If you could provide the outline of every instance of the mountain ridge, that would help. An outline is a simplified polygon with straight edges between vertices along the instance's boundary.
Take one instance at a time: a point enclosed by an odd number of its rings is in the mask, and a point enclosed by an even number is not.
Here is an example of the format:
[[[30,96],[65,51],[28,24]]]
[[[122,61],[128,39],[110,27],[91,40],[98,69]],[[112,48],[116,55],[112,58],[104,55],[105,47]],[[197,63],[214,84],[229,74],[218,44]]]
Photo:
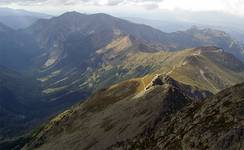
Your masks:
[[[187,96],[187,90],[183,89],[184,85],[167,76],[159,75],[159,76],[151,80],[152,85],[145,91],[141,86],[140,79],[132,79],[99,91],[91,97],[85,102],[73,107],[54,118],[40,130],[33,135],[33,140],[22,149],[59,149],[59,146],[52,146],[52,135],[54,135],[56,143],[61,141],[66,144],[62,146],[62,149],[74,149],[78,148],[87,149],[96,149],[98,148],[103,149],[118,140],[114,136],[118,135],[118,139],[126,139],[126,137],[131,137],[143,131],[148,126],[152,125],[157,121],[160,114],[165,114],[165,119],[170,114],[174,113],[193,100]],[[205,91],[201,91],[198,89],[194,89],[200,93],[199,98],[201,100],[208,95],[209,92]],[[70,137],[79,137],[84,142],[72,142],[69,140],[75,140]],[[189,89],[191,96],[195,95]],[[46,141],[51,143],[45,145]],[[75,119],[80,115],[80,119]],[[129,132],[132,128],[134,132]],[[97,142],[93,142],[94,137]],[[142,126],[140,123],[146,123]],[[77,132],[76,132],[78,128],[81,129]],[[83,122],[87,119],[87,123]],[[60,139],[56,139],[59,137],[63,137]],[[150,120],[145,120],[146,117]],[[72,143],[72,146],[67,143]],[[83,133],[87,131],[85,135]],[[62,133],[62,136],[58,135]],[[189,86],[190,89],[193,88]]]
[[[40,130],[32,136],[32,140],[22,148],[23,150],[34,149],[58,149],[62,146],[62,149],[75,149],[79,148],[90,149],[150,149],[154,148],[159,149],[170,149],[183,147],[193,149],[204,149],[208,146],[213,149],[220,145],[224,140],[236,133],[238,138],[242,136],[241,124],[239,116],[241,117],[243,109],[243,91],[244,85],[240,84],[222,91],[216,95],[210,96],[202,101],[193,101],[180,88],[175,86],[178,82],[166,75],[158,75],[150,81],[151,85],[142,95],[137,93],[135,97],[132,91],[123,89],[138,88],[137,80],[131,80],[100,91],[85,102],[75,106],[54,118]],[[235,142],[240,143],[241,140],[235,139],[228,144],[222,145],[221,149],[238,146]],[[200,134],[215,140],[206,141],[193,133],[202,132]],[[217,131],[214,132],[215,127],[224,136],[223,140],[221,136],[215,137]],[[231,115],[238,120],[228,118],[228,115]],[[112,95],[118,97],[117,99],[110,99]],[[212,143],[217,139],[220,139],[217,144]],[[210,115],[214,118],[209,121],[208,116]],[[185,145],[178,143],[182,139]],[[201,121],[207,119],[210,123]],[[218,124],[221,120],[224,125]],[[239,125],[234,129],[234,124]],[[197,126],[197,129],[192,128],[192,126]],[[113,91],[115,94],[107,94]],[[162,137],[161,133],[167,135]],[[129,93],[124,96],[124,92]],[[219,110],[216,114],[214,110]],[[145,121],[142,119],[149,118]],[[125,115],[129,112],[129,116]],[[238,133],[233,130],[238,130]],[[227,130],[231,132],[224,132]],[[235,112],[233,115],[231,112]],[[201,113],[203,111],[206,113]]]
[[[0,22],[1,22],[6,25],[16,30],[25,28],[29,26],[40,18],[47,18],[51,17],[50,15],[34,12],[27,11],[25,10],[17,9],[13,9],[0,7]]]

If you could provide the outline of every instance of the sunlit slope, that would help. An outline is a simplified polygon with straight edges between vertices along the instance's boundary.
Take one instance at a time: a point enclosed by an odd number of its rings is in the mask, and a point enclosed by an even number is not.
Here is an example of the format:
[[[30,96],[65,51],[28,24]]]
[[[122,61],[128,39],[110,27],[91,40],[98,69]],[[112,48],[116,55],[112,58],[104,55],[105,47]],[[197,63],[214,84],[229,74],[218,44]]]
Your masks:
[[[239,60],[232,55],[223,51],[222,49],[215,47],[201,47],[197,48],[188,49],[177,52],[165,52],[165,51],[149,53],[137,51],[131,53],[127,53],[123,55],[123,57],[116,62],[104,65],[103,67],[92,73],[92,76],[82,85],[88,84],[95,85],[98,89],[100,85],[104,85],[125,79],[132,78],[138,76],[142,76],[148,74],[154,75],[163,73],[171,76],[179,81],[202,88],[202,89],[209,90],[214,93],[219,91],[230,86],[244,81],[244,63]]]
[[[238,83],[243,82],[244,64],[233,56],[225,52],[221,49],[214,47],[204,47],[200,48],[192,49],[180,52],[175,56],[179,58],[174,58],[174,60],[178,60],[178,63],[174,64],[172,69],[166,74],[168,74],[173,77],[180,81],[206,89],[207,89],[215,93],[225,88]]]

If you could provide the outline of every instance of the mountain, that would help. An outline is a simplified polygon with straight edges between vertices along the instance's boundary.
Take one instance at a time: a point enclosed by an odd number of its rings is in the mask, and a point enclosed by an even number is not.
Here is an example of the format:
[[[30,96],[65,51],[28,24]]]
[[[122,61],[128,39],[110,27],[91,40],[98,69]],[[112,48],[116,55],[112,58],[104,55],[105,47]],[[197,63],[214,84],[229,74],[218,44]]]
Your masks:
[[[188,150],[198,149],[202,150],[207,149],[212,150],[217,149],[221,150],[230,149],[243,149],[243,124],[244,96],[243,92],[244,90],[244,84],[240,84],[222,91],[216,95],[207,99],[202,102],[188,106],[183,109],[179,112],[174,115],[167,121],[162,121],[150,130],[150,132],[145,132],[138,136],[129,140],[119,143],[109,149],[190,149]]]
[[[186,48],[190,46],[193,47],[198,47],[199,45],[204,46],[214,46],[219,47],[224,49],[228,52],[233,54],[240,59],[243,60],[243,56],[244,48],[242,44],[235,40],[228,34],[222,31],[209,28],[203,29],[199,29],[198,27],[194,26],[193,27],[185,31],[181,31],[177,32],[171,34],[171,40],[176,42],[177,46],[175,46],[179,49]]]
[[[38,17],[40,18],[50,16],[42,13],[32,12],[20,9],[14,9],[1,7],[0,10],[0,16],[31,16]]]
[[[24,10],[5,8],[0,8],[0,22],[14,29],[21,29],[25,28],[29,26],[39,19],[42,18],[49,18],[52,16],[40,13],[32,12],[31,12]]]
[[[128,56],[144,53],[152,54],[161,51],[179,51],[185,48],[189,48],[201,46],[216,46],[222,48],[227,52],[233,53],[236,56],[243,58],[241,54],[242,48],[239,44],[234,42],[226,33],[214,30],[193,28],[186,31],[170,33],[165,33],[145,25],[132,23],[106,14],[94,14],[90,15],[73,12],[69,12],[60,16],[49,19],[41,19],[28,28],[21,32],[27,34],[34,39],[42,52],[39,56],[35,58],[35,63],[39,64],[39,71],[36,77],[43,83],[43,92],[48,96],[51,101],[56,102],[66,99],[84,99],[99,87],[107,86],[117,82],[123,80],[144,75],[150,72],[153,67],[138,65],[136,69],[130,72],[129,64],[124,62],[128,60]],[[226,86],[216,88],[221,89]],[[122,66],[121,63],[125,64],[126,66]]]
[[[41,98],[34,98],[42,104],[34,104],[42,109],[35,109],[45,115],[41,116],[35,116],[30,120],[41,119],[67,109],[74,104],[81,101],[85,101],[92,93],[99,91],[114,84],[134,78],[142,78],[143,82],[150,82],[155,75],[160,74],[166,74],[178,81],[188,85],[194,87],[199,91],[207,91],[212,93],[216,93],[235,84],[243,82],[243,62],[230,53],[238,53],[238,43],[234,43],[232,47],[229,46],[231,39],[223,32],[207,29],[201,30],[194,28],[186,31],[170,33],[164,33],[145,25],[136,24],[114,17],[104,14],[98,14],[88,15],[75,12],[69,12],[60,16],[49,19],[40,19],[28,28],[21,30],[13,30],[1,24],[0,45],[0,64],[5,67],[22,73],[25,76],[31,76],[34,80],[38,80],[38,86]],[[9,122],[9,126],[15,126],[16,122]],[[184,47],[194,47],[199,45],[201,47],[184,49]],[[191,98],[189,94],[191,90],[186,90],[187,96]],[[27,79],[19,84],[26,85]],[[27,95],[22,93],[17,93],[16,96],[21,95]],[[25,105],[30,106],[31,103],[27,101]],[[18,122],[19,126],[27,122]],[[25,98],[17,101],[23,103]],[[218,45],[216,46],[203,46],[205,45]],[[197,92],[195,96],[200,94]],[[30,110],[29,114],[33,114]],[[28,87],[25,92],[28,92]]]
[[[38,42],[42,48],[49,49],[53,49],[61,46],[64,42],[70,38],[75,38],[90,37],[92,42],[97,41],[93,44],[95,49],[103,47],[118,37],[128,35],[142,42],[153,45],[154,44],[160,46],[161,50],[179,50],[187,48],[197,47],[202,46],[216,46],[228,50],[228,52],[235,54],[238,58],[243,51],[243,46],[239,43],[232,39],[229,35],[224,32],[216,30],[210,29],[199,29],[196,27],[181,32],[165,33],[146,25],[141,24],[137,24],[121,19],[105,14],[91,14],[93,15],[82,14],[75,12],[69,12],[60,16],[47,20],[48,19],[43,19],[37,22],[30,27],[30,28],[26,30],[36,36]],[[106,36],[100,36],[105,34],[106,31]]]
[[[178,52],[167,52],[163,51],[157,52],[142,52],[135,50],[133,52],[127,51],[119,56],[116,60],[111,61],[106,55],[110,55],[113,51],[109,50],[112,46],[114,51],[117,51],[121,47],[121,43],[124,47],[128,40],[129,39],[121,39],[108,46],[107,48],[99,50],[99,52],[106,63],[99,69],[86,71],[83,75],[85,76],[72,76],[75,78],[66,74],[65,69],[63,73],[57,72],[53,73],[48,76],[50,84],[59,74],[64,74],[68,79],[60,81],[52,86],[59,86],[63,84],[69,84],[69,82],[75,79],[82,81],[83,82],[77,83],[78,87],[67,87],[66,89],[58,88],[52,91],[50,88],[50,93],[54,93],[62,97],[58,99],[50,99],[51,96],[43,92],[43,87],[38,90],[43,93],[41,99],[46,103],[32,105],[28,102],[25,103],[32,107],[39,106],[41,107],[35,109],[45,114],[41,116],[44,118],[49,115],[58,112],[79,101],[84,101],[89,94],[83,95],[89,88],[93,91],[103,90],[103,88],[123,80],[130,79],[134,77],[144,76],[136,80],[141,82],[138,92],[140,92],[147,88],[148,83],[158,74],[166,74],[181,82],[195,87],[196,88],[180,87],[188,97],[194,97],[189,94],[192,89],[196,89],[196,91],[209,91],[206,95],[196,92],[192,95],[200,97],[198,98],[195,97],[191,99],[201,99],[210,93],[210,92],[215,93],[223,89],[244,81],[243,77],[244,69],[243,63],[232,55],[223,51],[223,50],[216,47],[203,47],[183,50]],[[66,90],[72,92],[72,88],[77,90],[73,95],[63,95]],[[6,124],[11,132],[17,127],[10,127],[16,123],[11,122]],[[27,87],[26,80],[16,85],[24,85],[22,86]],[[24,127],[29,127],[30,127],[28,122],[22,122]],[[15,83],[13,79],[7,79],[7,81]],[[24,95],[27,93],[17,93],[16,95]],[[32,114],[32,109],[25,108]],[[30,89],[21,87],[27,92]],[[31,119],[35,120],[37,116],[35,116]],[[18,100],[22,103],[24,99]],[[16,88],[12,88],[14,93]],[[21,126],[20,121],[17,126]],[[81,95],[82,98],[80,98],[79,92]],[[3,73],[7,71],[0,71]],[[115,100],[117,98],[111,98]],[[38,118],[40,119],[41,114]],[[121,57],[124,59],[119,59]],[[5,114],[4,116],[9,116]],[[29,130],[29,128],[24,129]]]
[[[190,11],[177,10],[171,11],[165,11],[159,15],[157,15],[157,18],[148,17],[146,16],[142,19],[143,18],[133,17],[126,17],[127,20],[138,23],[146,24],[155,28],[159,29],[164,32],[175,32],[181,30],[185,30],[191,27],[196,25],[203,28],[210,28],[224,31],[231,35],[234,38],[243,43],[243,35],[244,31],[242,27],[244,25],[244,21],[243,17],[224,13],[219,12],[207,11],[201,11],[193,13]]]
[[[4,67],[0,71],[1,86],[0,91],[1,112],[0,121],[4,122],[0,128],[0,149],[11,149],[17,145],[16,149],[20,149],[24,143],[26,149],[40,146],[49,149],[58,149],[56,142],[62,141],[61,147],[69,146],[74,149],[78,147],[89,148],[105,148],[124,140],[133,138],[147,131],[149,127],[156,125],[162,121],[162,114],[164,114],[163,120],[167,120],[189,104],[201,102],[207,97],[233,85],[244,81],[244,65],[241,54],[242,46],[227,34],[220,31],[209,29],[201,29],[194,27],[188,30],[170,33],[165,33],[145,25],[137,24],[104,14],[87,15],[74,12],[70,12],[50,19],[40,19],[26,29],[14,30],[0,23],[0,64]],[[31,136],[26,136],[27,132],[48,117],[67,109],[68,110],[54,118],[50,122],[35,130]],[[76,141],[81,139],[86,142],[80,143]],[[94,92],[93,96],[87,99]],[[118,139],[113,138],[118,135]]]
[[[181,51],[177,53],[170,58],[170,56],[165,62],[166,64],[161,65],[162,72],[167,72],[167,74],[182,82],[190,84],[210,91],[216,93],[222,90],[235,84],[243,82],[244,63],[233,56],[233,55],[226,52],[222,49],[215,47],[200,47],[198,48],[188,49],[184,51]],[[172,69],[169,72],[168,69]]]
[[[106,65],[104,64],[102,68],[95,72],[90,75],[83,85],[97,85],[93,87],[98,89],[105,86],[117,81],[129,79],[134,77],[141,76],[148,74],[154,75],[163,73],[171,76],[177,80],[188,84],[196,86],[202,89],[208,90],[214,93],[224,89],[233,85],[239,83],[243,82],[244,63],[232,55],[226,52],[222,49],[215,47],[201,47],[195,48],[182,50],[177,52],[167,52],[163,51],[150,53],[137,51],[131,52],[126,51],[120,56],[115,56],[116,59],[108,60],[105,62],[111,62]],[[104,49],[105,53],[102,55],[106,55],[106,53],[111,53],[111,51],[107,52]]]
[[[152,19],[136,17],[124,17],[124,19],[125,19],[132,22],[140,24],[145,24],[157,29],[158,29],[164,32],[169,33],[173,32],[186,30],[190,28],[195,25],[199,25],[197,24],[182,21],[172,20],[164,19],[166,20]]]
[[[160,117],[166,118],[171,114],[173,114],[188,104],[193,101],[199,101],[212,94],[207,91],[202,91],[195,87],[189,86],[176,81],[168,76],[162,75],[156,75],[153,79],[140,78],[128,80],[105,89],[100,90],[83,103],[79,104],[55,117],[48,123],[44,125],[38,130],[35,131],[31,136],[31,140],[23,149],[74,149],[104,149],[119,141],[131,138],[144,131],[149,127],[152,126],[162,118]]]
[[[132,38],[134,43],[139,43],[135,45],[144,45],[150,48],[149,42],[154,43],[158,43],[161,41],[160,36],[161,35],[160,31],[154,29],[148,26],[135,24],[104,14],[96,14],[90,15],[80,14],[76,12],[70,12],[51,19],[41,19],[22,32],[27,33],[35,39],[39,46],[44,52],[38,58],[34,59],[39,61],[40,67],[39,75],[38,76],[39,80],[43,82],[44,88],[43,92],[47,94],[52,101],[58,101],[62,99],[74,99],[78,100],[88,96],[93,91],[89,86],[85,86],[86,90],[81,91],[78,86],[85,82],[91,71],[96,70],[102,66],[103,62],[102,58],[96,51],[104,48],[117,41],[129,37],[128,42],[130,43]],[[126,50],[126,45],[122,49]]]
[[[63,35],[63,40],[68,37],[70,33],[75,32],[81,33],[82,31],[84,35],[93,35],[93,33],[98,35],[102,32],[109,31],[106,34],[108,39],[102,39],[105,40],[109,40],[117,35],[131,35],[137,38],[150,42],[157,42],[162,41],[161,36],[162,38],[162,33],[155,29],[149,26],[136,24],[130,22],[125,20],[121,19],[105,14],[99,13],[101,14],[93,14],[89,15],[85,14],[81,14],[77,12],[67,12],[60,16],[49,19],[42,19],[37,22],[31,26],[28,30],[33,33],[38,35],[38,39],[44,42],[44,46],[53,46],[52,43],[48,43],[48,41],[51,37],[48,37],[45,43],[43,38],[49,35],[52,36],[53,40],[58,40],[59,36]],[[42,33],[37,33],[39,29],[45,31]],[[54,30],[55,26],[57,28]],[[103,42],[98,45],[102,44]]]

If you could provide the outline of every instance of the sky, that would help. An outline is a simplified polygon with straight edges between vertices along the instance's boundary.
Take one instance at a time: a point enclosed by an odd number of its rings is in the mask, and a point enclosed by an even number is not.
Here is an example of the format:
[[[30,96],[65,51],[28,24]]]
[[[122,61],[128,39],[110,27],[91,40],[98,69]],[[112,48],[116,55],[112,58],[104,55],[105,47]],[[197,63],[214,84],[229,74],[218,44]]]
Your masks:
[[[128,15],[132,14],[144,16],[144,14],[153,16],[153,14],[162,13],[165,11],[174,11],[178,10],[187,11],[194,11],[192,12],[201,11],[213,11],[225,13],[232,14],[240,16],[244,16],[244,0],[0,0],[0,7],[7,7],[19,9],[23,9],[40,12],[45,12],[51,14],[58,14],[62,13],[66,11],[70,11],[75,10],[81,12],[94,13],[99,12],[110,13],[119,15],[120,14],[128,14]]]

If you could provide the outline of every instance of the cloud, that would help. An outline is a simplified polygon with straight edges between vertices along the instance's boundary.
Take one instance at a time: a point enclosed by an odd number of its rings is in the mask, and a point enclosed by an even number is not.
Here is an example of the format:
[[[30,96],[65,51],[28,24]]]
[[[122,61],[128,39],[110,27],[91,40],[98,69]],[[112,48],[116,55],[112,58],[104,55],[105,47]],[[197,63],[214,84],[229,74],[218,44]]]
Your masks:
[[[139,7],[146,8],[144,9],[150,10],[154,9],[159,8],[159,4],[165,0],[10,0],[0,0],[0,5],[9,5],[11,4],[23,6],[40,6],[44,5],[53,6],[70,6],[74,5],[89,6],[106,6],[110,7],[117,6],[122,6]]]
[[[162,0],[10,0],[1,0],[0,3],[1,4],[11,4],[15,3],[16,4],[23,4],[23,5],[27,4],[31,5],[47,3],[50,4],[58,4],[62,5],[71,4],[78,4],[82,3],[85,4],[102,5],[112,6],[119,5],[133,4],[140,5],[153,5],[151,4],[157,5],[158,3],[164,1]]]
[[[244,15],[244,0],[164,0],[163,3],[160,4],[160,8],[163,9],[168,9],[175,10],[177,9],[195,11],[217,11],[230,13],[238,15]]]
[[[1,0],[0,3],[1,4],[7,5],[8,4],[18,4],[22,5],[35,4],[40,4],[48,1],[50,0],[10,0],[12,1],[8,0]]]
[[[171,10],[177,10],[204,11],[220,11],[240,15],[244,15],[244,0],[0,0],[0,6],[16,5],[19,6],[29,6],[52,7],[57,9],[57,6],[59,6],[59,9],[66,8],[61,6],[78,7],[83,8],[92,6],[94,10],[107,7],[110,7],[106,9],[119,9],[116,11],[127,11],[127,8],[131,8],[133,9],[140,8],[144,8],[147,10],[166,10],[164,9]]]

